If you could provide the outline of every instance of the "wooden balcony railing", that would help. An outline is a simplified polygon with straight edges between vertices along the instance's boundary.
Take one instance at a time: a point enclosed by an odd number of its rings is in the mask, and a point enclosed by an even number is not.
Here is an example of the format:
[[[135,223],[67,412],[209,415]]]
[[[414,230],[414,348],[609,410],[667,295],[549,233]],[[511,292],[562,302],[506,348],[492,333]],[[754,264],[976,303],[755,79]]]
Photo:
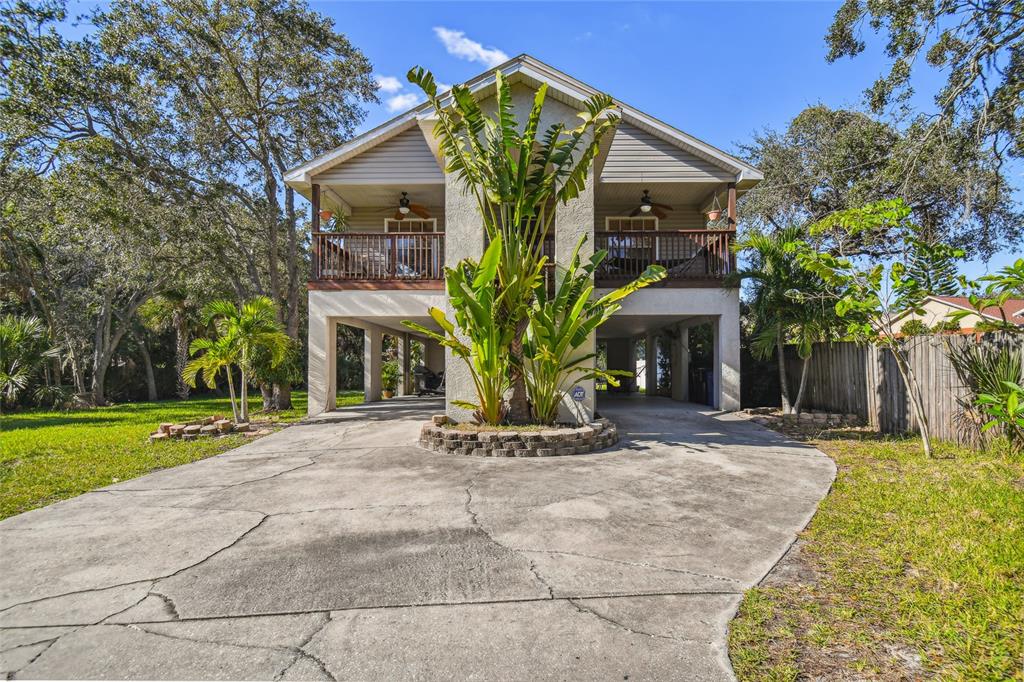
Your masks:
[[[445,238],[444,233],[334,233],[314,232],[313,237],[312,280],[323,282],[362,282],[366,284],[394,282],[440,282],[443,278]],[[698,286],[716,286],[735,269],[735,258],[730,249],[736,232],[721,230],[687,230],[681,231],[623,232],[596,231],[594,248],[607,250],[609,254],[596,273],[598,283],[623,283],[638,277],[650,264],[660,264],[667,269],[666,283],[680,282]],[[554,288],[554,238],[548,236],[541,247],[552,263],[544,272],[549,291]],[[408,286],[440,286],[426,284]]]
[[[651,264],[660,264],[667,269],[666,282],[681,281],[721,280],[735,270],[735,257],[730,248],[736,232],[730,230],[685,230],[679,231],[623,232],[595,231],[595,248],[608,250],[608,256],[595,274],[596,281],[623,282],[636,278]]]
[[[312,236],[313,257],[312,280],[389,281],[439,280],[443,278],[444,255],[444,233],[333,233],[315,232]]]

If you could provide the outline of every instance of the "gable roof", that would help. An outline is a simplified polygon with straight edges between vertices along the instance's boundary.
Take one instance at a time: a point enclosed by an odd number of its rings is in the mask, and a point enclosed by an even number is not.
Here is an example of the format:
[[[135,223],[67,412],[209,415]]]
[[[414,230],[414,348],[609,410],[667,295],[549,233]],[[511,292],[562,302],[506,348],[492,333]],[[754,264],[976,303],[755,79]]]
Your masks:
[[[588,99],[600,91],[526,54],[522,54],[469,80],[465,84],[475,95],[486,96],[495,83],[495,73],[500,70],[511,82],[522,81],[535,86],[546,83],[549,89],[549,95],[568,104],[580,106]],[[285,171],[285,182],[293,187],[302,188],[308,187],[311,177],[331,167],[341,163],[419,124],[421,120],[431,118],[433,111],[428,101],[419,105],[327,152]],[[616,99],[614,103],[621,111],[622,121],[697,156],[734,175],[734,181],[755,183],[763,178],[763,174],[750,164],[636,109]],[[442,96],[442,102],[447,105],[449,98]]]
[[[1018,325],[1024,325],[1024,299],[1008,299],[1002,307],[1002,311],[1005,312],[1007,322]],[[959,309],[978,312],[971,304],[968,298],[956,296],[927,296],[928,299]],[[1003,322],[1003,317],[998,306],[989,306],[980,311],[981,315],[994,321]]]

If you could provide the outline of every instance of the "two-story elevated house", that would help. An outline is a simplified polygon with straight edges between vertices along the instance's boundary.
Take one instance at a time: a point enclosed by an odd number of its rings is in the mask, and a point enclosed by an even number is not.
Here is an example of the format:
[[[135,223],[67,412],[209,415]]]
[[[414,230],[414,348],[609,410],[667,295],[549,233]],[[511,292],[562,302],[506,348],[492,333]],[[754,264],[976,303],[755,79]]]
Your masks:
[[[584,192],[566,206],[559,205],[545,247],[556,263],[570,255],[581,234],[588,236],[585,250],[608,249],[609,256],[595,277],[598,294],[632,279],[652,263],[662,264],[669,274],[661,284],[633,294],[617,314],[599,329],[593,343],[603,345],[608,368],[635,371],[638,342],[646,351],[646,390],[669,383],[671,398],[687,401],[690,378],[688,328],[710,324],[711,369],[706,375],[711,404],[726,411],[740,408],[739,289],[724,286],[724,279],[735,267],[730,248],[736,234],[736,197],[763,178],[751,165],[617,100],[622,119],[614,133],[606,137]],[[288,172],[285,181],[313,203],[312,269],[308,305],[308,362],[309,414],[318,414],[335,408],[338,323],[363,329],[366,400],[380,400],[382,336],[397,336],[406,376],[400,389],[409,390],[409,344],[423,342],[422,361],[433,371],[444,370],[449,414],[464,417],[449,401],[474,398],[466,367],[437,345],[411,334],[401,323],[406,319],[430,326],[429,306],[446,307],[442,278],[444,265],[481,255],[486,241],[473,198],[463,193],[455,177],[444,174],[444,162],[432,133],[434,118],[431,107],[425,103]],[[498,67],[512,84],[517,118],[525,122],[537,86],[548,84],[542,129],[559,119],[574,127],[584,102],[596,89],[524,54]],[[466,83],[486,111],[494,98],[493,69]],[[596,387],[583,381],[573,392],[575,414],[593,415]],[[321,232],[322,218],[344,227]]]

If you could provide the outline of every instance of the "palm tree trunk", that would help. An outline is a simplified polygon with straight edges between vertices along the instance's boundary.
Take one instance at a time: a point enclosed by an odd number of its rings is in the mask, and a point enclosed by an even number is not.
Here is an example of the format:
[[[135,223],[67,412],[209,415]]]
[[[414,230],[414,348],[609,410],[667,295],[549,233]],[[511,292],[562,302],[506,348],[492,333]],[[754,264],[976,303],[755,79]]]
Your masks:
[[[805,391],[806,384],[809,373],[810,356],[807,358],[803,359],[802,364],[801,375],[798,392],[796,398],[793,408],[795,414],[799,417],[801,410],[801,406]]]
[[[523,320],[518,323],[515,336],[509,347],[509,351],[514,363],[514,373],[512,377],[512,392],[509,402],[509,421],[518,424],[528,424],[531,418],[525,379],[522,372],[523,362],[523,345],[522,338],[525,333],[529,320]]]
[[[787,382],[784,346],[783,337],[783,330],[781,324],[779,324],[776,342],[777,350],[781,400],[783,414],[790,414],[792,411]]]
[[[226,367],[227,380],[229,393],[229,397],[232,410],[233,420],[236,424],[240,422],[234,387],[232,374],[230,365]]]
[[[173,314],[172,324],[175,331],[175,358],[176,382],[176,395],[182,400],[188,399],[190,388],[183,378],[184,370],[189,358],[189,343],[188,324],[184,312],[176,309]]]
[[[274,394],[272,404],[274,410],[286,410],[292,408],[291,394],[292,388],[290,384],[286,383],[274,385]]]
[[[246,373],[244,369],[240,370],[241,376],[241,398],[240,400],[241,418],[243,422],[248,422],[249,413],[248,412],[248,394],[247,387],[248,385]]]

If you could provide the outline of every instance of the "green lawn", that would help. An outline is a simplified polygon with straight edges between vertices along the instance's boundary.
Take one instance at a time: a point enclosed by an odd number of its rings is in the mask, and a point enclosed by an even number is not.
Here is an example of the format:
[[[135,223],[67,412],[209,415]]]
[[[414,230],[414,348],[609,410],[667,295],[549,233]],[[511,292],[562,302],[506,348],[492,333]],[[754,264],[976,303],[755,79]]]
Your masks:
[[[857,439],[852,432],[812,442],[836,460],[840,470],[833,489],[802,536],[803,547],[778,578],[748,592],[730,629],[730,655],[739,680],[852,679],[901,679],[926,678],[986,680],[1024,679],[1024,460],[997,453],[975,453],[941,446],[939,459],[924,459],[918,440]]]
[[[179,422],[215,414],[231,415],[228,398],[200,398],[183,401],[168,401],[133,403],[101,408],[62,412],[30,410],[0,416],[0,519],[101,487],[139,476],[154,470],[194,461],[225,451],[242,443],[244,437],[236,435],[218,439],[200,439],[188,442],[174,441],[150,444],[147,438],[160,422]],[[305,416],[307,395],[303,392],[293,392],[293,409],[276,415],[283,421],[293,421]],[[362,403],[362,392],[345,392],[338,395],[338,406]],[[261,401],[258,395],[250,400],[250,410],[260,410]]]

